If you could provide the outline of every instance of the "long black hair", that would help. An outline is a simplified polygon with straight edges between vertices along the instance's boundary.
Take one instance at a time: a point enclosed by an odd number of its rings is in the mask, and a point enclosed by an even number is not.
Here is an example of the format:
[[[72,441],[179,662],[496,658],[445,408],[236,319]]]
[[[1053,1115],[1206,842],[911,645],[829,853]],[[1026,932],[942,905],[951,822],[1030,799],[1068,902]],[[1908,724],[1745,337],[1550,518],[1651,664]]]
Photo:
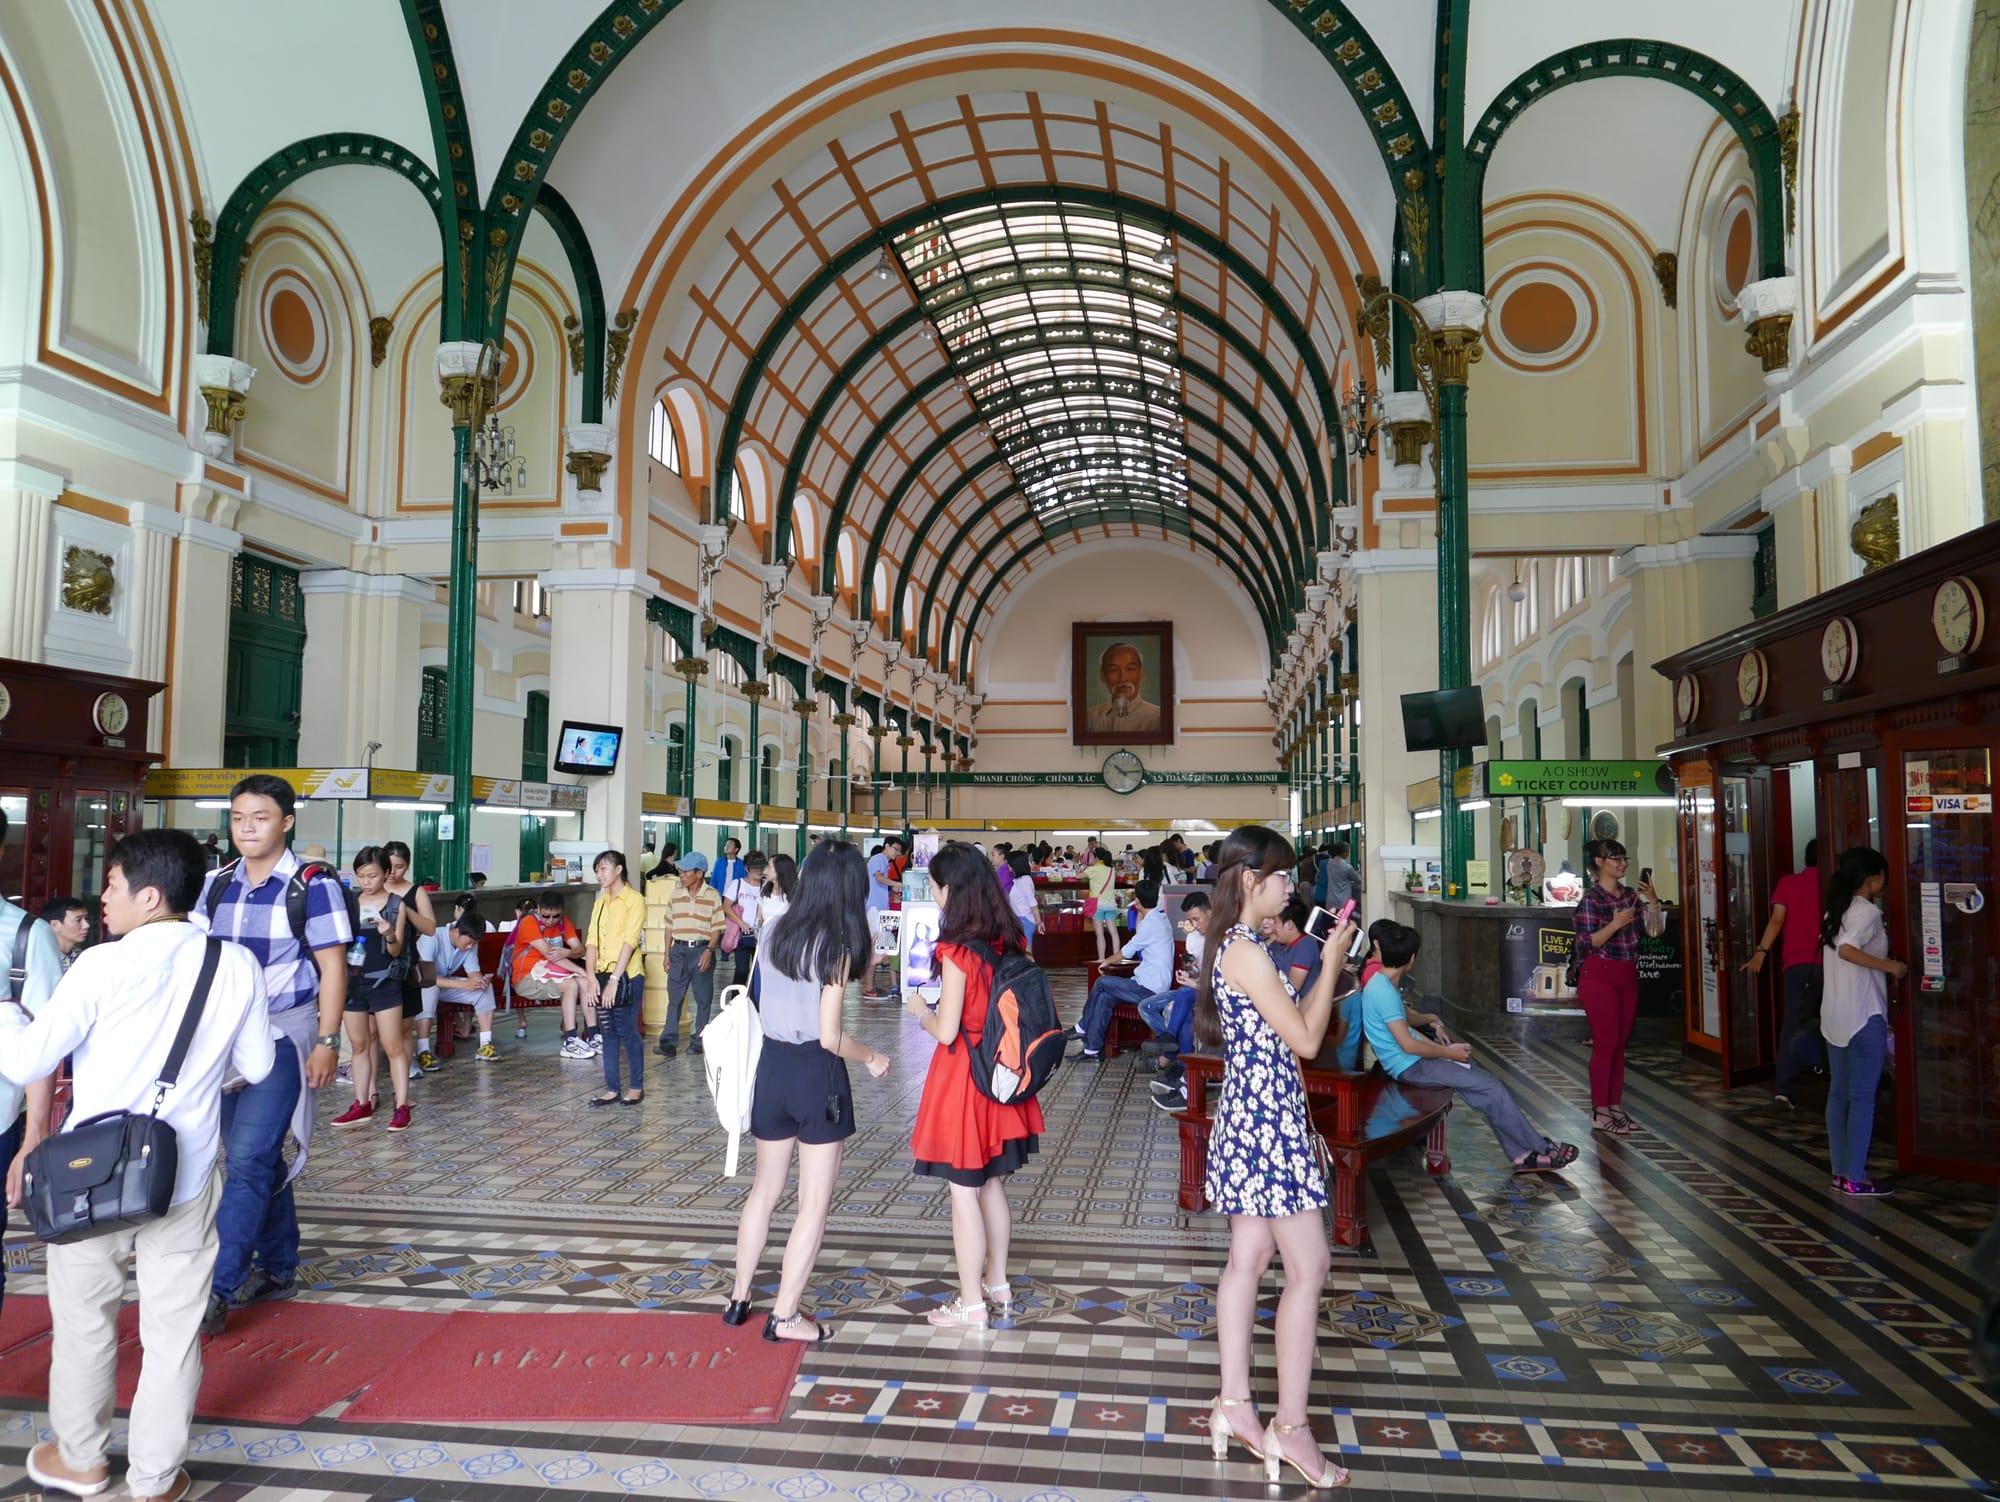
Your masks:
[[[1885,857],[1871,847],[1857,846],[1843,851],[1838,858],[1824,897],[1820,935],[1822,946],[1832,947],[1850,904],[1867,880],[1876,875],[1887,875],[1888,867]]]
[[[1193,1024],[1198,1045],[1210,1051],[1222,1046],[1224,1036],[1213,992],[1213,979],[1222,942],[1231,928],[1241,921],[1244,892],[1241,876],[1246,870],[1263,875],[1292,868],[1297,860],[1293,846],[1281,833],[1259,824],[1234,829],[1221,845],[1217,875],[1211,894],[1211,914],[1205,931],[1208,937],[1197,982]]]
[[[938,942],[959,945],[983,945],[999,950],[1025,947],[1020,927],[998,885],[992,866],[970,844],[955,841],[944,844],[928,865],[932,883],[946,888],[946,904]]]
[[[865,859],[854,844],[825,839],[810,851],[798,874],[790,908],[773,923],[764,940],[764,960],[784,976],[821,985],[833,984],[866,972],[873,959],[873,933],[867,912],[868,876]],[[790,867],[791,859],[781,856],[776,859]]]
[[[780,896],[788,900],[795,895],[798,871],[797,864],[791,856],[780,853],[772,856],[768,868],[768,875],[760,890],[763,897]]]

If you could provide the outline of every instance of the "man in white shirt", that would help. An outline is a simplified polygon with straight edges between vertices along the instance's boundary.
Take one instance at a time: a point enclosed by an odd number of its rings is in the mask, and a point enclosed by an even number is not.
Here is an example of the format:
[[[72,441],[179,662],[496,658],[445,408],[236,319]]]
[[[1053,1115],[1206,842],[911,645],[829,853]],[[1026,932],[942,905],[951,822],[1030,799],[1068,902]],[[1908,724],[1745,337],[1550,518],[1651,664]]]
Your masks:
[[[1130,976],[1104,972],[1092,987],[1076,1031],[1084,1042],[1083,1059],[1094,1063],[1100,1061],[1116,1005],[1124,1001],[1136,1004],[1169,988],[1172,982],[1175,945],[1174,932],[1161,905],[1160,883],[1142,879],[1133,890],[1140,914],[1133,936],[1121,949],[1122,956],[1137,963]]]
[[[1107,700],[1086,710],[1086,729],[1090,734],[1121,733],[1133,736],[1156,735],[1161,727],[1161,707],[1143,698],[1144,658],[1137,647],[1128,642],[1118,642],[1105,649],[1099,659],[1099,675],[1107,694]]]
[[[195,989],[209,940],[185,918],[200,896],[206,864],[199,844],[185,831],[160,829],[128,835],[109,852],[103,902],[104,926],[120,940],[85,951],[30,1026],[0,1032],[0,1075],[19,1085],[49,1077],[66,1055],[72,1059],[75,1121],[112,1111],[154,1112],[177,1133],[178,1169],[170,1210],[142,1226],[48,1248],[48,1293],[54,1333],[48,1409],[55,1440],[35,1445],[27,1459],[28,1474],[41,1485],[84,1496],[106,1489],[116,1376],[117,1320],[129,1260],[134,1254],[141,1305],[142,1368],[129,1423],[127,1482],[131,1496],[153,1502],[180,1502],[192,1485],[183,1467],[202,1366],[198,1335],[219,1245],[215,1222],[221,1179],[217,1164],[223,1082],[232,1072],[255,1084],[271,1073],[276,1055],[261,966],[246,948],[219,941],[218,962],[203,1010],[174,1088],[164,1091],[157,1082]]]
[[[0,898],[0,1032],[24,1029],[45,1007],[65,967],[59,940],[49,923],[39,922],[13,903]],[[0,1236],[4,1236],[7,1222],[6,1206],[16,1199],[20,1182],[20,1160],[46,1135],[52,1095],[52,1080],[44,1078],[29,1083],[25,1090],[0,1077],[0,1173],[9,1189],[0,1206]],[[0,810],[0,847],[4,847],[8,825],[7,815]],[[4,1259],[0,1259],[0,1299],[4,1299]]]

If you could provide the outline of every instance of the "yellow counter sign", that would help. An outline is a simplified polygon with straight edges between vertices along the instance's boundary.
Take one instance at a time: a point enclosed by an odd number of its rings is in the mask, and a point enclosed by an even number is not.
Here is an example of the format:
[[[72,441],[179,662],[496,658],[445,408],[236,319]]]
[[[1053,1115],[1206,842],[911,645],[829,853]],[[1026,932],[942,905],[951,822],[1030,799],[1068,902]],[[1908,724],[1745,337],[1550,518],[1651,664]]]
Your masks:
[[[450,799],[453,779],[448,775],[398,771],[393,769],[352,767],[339,768],[159,768],[148,773],[144,796],[159,799],[226,799],[240,780],[255,775],[271,775],[289,782],[299,797],[314,799],[366,799],[372,797]]]

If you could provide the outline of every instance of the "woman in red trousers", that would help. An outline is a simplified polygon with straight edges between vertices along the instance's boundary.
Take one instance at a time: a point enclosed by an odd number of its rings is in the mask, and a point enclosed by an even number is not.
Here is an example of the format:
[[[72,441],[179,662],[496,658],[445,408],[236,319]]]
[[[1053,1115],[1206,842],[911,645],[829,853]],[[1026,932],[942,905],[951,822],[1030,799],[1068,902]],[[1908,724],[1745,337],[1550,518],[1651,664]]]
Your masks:
[[[1593,879],[1574,912],[1576,950],[1581,957],[1577,992],[1591,1029],[1592,1047],[1590,1066],[1593,1129],[1623,1136],[1640,1130],[1622,1106],[1626,1049],[1636,1016],[1638,996],[1637,961],[1641,916],[1647,933],[1656,937],[1664,931],[1664,915],[1651,884],[1643,879],[1635,891],[1622,883],[1630,859],[1623,845],[1615,840],[1592,840],[1585,849]]]

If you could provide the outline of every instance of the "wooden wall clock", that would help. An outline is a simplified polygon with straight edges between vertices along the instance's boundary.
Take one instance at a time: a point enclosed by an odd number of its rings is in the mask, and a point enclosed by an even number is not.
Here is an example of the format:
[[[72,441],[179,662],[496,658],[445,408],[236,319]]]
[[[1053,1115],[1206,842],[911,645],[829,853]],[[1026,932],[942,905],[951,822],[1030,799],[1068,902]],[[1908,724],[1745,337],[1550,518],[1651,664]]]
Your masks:
[[[1754,649],[1744,653],[1738,662],[1736,680],[1739,701],[1745,709],[1761,706],[1769,688],[1769,673],[1768,664],[1763,653]]]

